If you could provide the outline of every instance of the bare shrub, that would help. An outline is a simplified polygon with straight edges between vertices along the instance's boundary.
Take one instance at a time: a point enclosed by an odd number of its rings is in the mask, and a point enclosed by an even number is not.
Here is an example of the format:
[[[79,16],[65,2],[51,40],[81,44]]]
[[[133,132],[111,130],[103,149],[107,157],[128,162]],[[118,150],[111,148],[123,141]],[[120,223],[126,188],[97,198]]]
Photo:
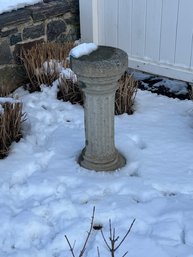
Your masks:
[[[0,101],[0,159],[1,159],[7,156],[8,154],[11,143],[15,141],[18,142],[22,136],[21,131],[21,127],[22,123],[25,119],[25,114],[22,113],[22,103],[18,102],[14,102],[4,101],[1,103]]]
[[[74,42],[67,42],[63,44],[57,43],[47,42],[49,43],[37,43],[30,49],[21,48],[20,58],[21,58],[23,62],[30,81],[30,87],[31,91],[40,90],[40,84],[52,85],[53,81],[57,79],[59,75],[59,71],[61,67],[68,68],[68,63],[67,58],[71,49],[74,45]]]
[[[116,92],[115,97],[115,114],[118,115],[125,113],[131,114],[134,112],[133,105],[134,107],[134,102],[137,91],[138,83],[132,77],[132,75],[129,75],[126,71],[125,73],[118,82],[119,86],[119,87]],[[74,104],[77,103],[83,105],[83,94],[78,85],[71,80],[68,80],[64,78],[62,78],[61,80],[60,78],[60,83],[58,95],[58,99],[65,101],[69,101]]]
[[[116,236],[115,228],[112,229],[111,219],[110,221],[109,219],[109,238],[108,236],[109,242],[108,241],[104,235],[103,230],[101,230],[101,234],[104,241],[107,247],[111,254],[111,257],[115,257],[115,253],[120,247],[122,245],[126,238],[129,234],[130,233],[135,221],[135,219],[134,219],[128,229],[126,233],[123,237],[121,241],[118,244],[119,236]],[[128,251],[127,252],[126,251],[122,257],[125,257],[127,255]],[[99,254],[99,249],[98,252]]]
[[[26,71],[30,80],[30,85],[26,88],[31,92],[36,91],[40,91],[40,84],[52,85],[53,81],[59,78],[61,67],[68,68],[69,66],[67,58],[71,49],[73,48],[74,44],[73,42],[68,42],[64,44],[56,43],[39,43],[35,45],[30,49],[21,48],[21,53],[20,57],[23,61]],[[134,100],[136,95],[138,83],[132,78],[133,77],[126,72],[119,81],[119,87],[116,92],[115,99],[115,114],[117,115],[125,113],[132,114],[134,110],[133,111]],[[67,79],[63,77],[59,79],[59,86],[58,99],[65,101],[69,101],[74,104],[77,103],[83,105],[83,94],[76,83],[71,79]]]
[[[95,208],[94,206],[89,230],[87,233],[87,236],[83,244],[83,246],[79,253],[78,257],[83,257],[85,253],[88,242],[91,236],[92,229],[96,230],[100,230],[102,237],[102,238],[110,253],[110,255],[111,257],[115,257],[115,254],[116,252],[121,246],[127,237],[130,233],[133,226],[135,222],[135,218],[132,222],[129,227],[127,231],[120,241],[121,242],[118,242],[120,238],[119,236],[116,236],[116,233],[115,228],[112,228],[111,220],[109,220],[109,235],[108,240],[105,236],[101,225],[94,225],[95,212]],[[76,257],[74,249],[74,246],[75,244],[72,245],[67,236],[65,234],[65,238],[69,247],[70,252],[72,257]],[[97,247],[97,251],[98,257],[100,257],[100,249],[101,248]],[[128,251],[127,251],[120,257],[124,257],[127,255]]]
[[[74,80],[62,78],[60,80],[59,89],[57,97],[60,100],[62,100],[66,102],[69,101],[73,104],[79,103],[77,104],[83,105],[83,94],[82,92],[79,88],[77,84],[72,81]]]
[[[119,87],[115,95],[115,114],[118,115],[125,113],[130,114],[132,114],[134,111],[133,107],[135,98],[137,92],[138,82],[133,79],[132,75],[129,75],[126,71],[124,74],[118,82],[119,83]]]
[[[94,221],[95,212],[95,208],[94,206],[93,211],[91,221],[88,233],[83,245],[78,256],[79,257],[83,257],[86,250],[86,249],[88,242],[89,238],[90,238],[93,227]],[[65,238],[67,242],[70,249],[71,255],[74,257],[76,257],[74,251],[74,249],[67,236],[65,234]]]

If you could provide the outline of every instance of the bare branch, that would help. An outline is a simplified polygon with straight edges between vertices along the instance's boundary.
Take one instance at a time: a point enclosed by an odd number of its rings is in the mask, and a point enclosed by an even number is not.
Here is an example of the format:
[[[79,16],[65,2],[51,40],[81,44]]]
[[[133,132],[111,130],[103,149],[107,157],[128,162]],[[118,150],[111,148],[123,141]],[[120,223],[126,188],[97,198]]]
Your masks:
[[[79,257],[82,257],[86,249],[87,244],[92,231],[94,221],[95,211],[95,207],[93,207],[93,210],[91,222],[89,231],[84,244],[82,250],[81,249]]]
[[[121,257],[125,257],[128,253],[128,250],[127,252]]]
[[[112,228],[111,220],[109,220],[109,244],[104,234],[102,229],[101,228],[101,233],[103,240],[111,254],[111,257],[115,257],[115,253],[117,250],[122,244],[126,238],[129,234],[135,222],[135,219],[134,219],[131,224],[126,233],[119,244],[116,247],[116,243],[119,239],[119,236],[116,236],[116,232],[115,228]],[[87,231],[87,236],[85,240],[82,248],[78,257],[83,257],[86,250],[87,245],[93,228],[95,213],[95,207],[93,207],[93,211],[90,226],[88,233]],[[67,236],[65,234],[65,238],[68,244],[72,257],[76,257],[74,251],[74,245],[73,248]],[[97,247],[97,256],[100,257],[100,254],[99,247]],[[121,256],[124,257],[128,254],[128,251]]]
[[[109,219],[109,226],[110,238],[112,238],[112,232],[111,219]]]
[[[98,257],[100,257],[100,253],[98,245],[97,247],[97,253]]]
[[[103,233],[103,230],[101,230],[101,234],[104,241],[108,249],[111,251],[111,247],[109,246],[105,237]]]
[[[129,228],[127,232],[119,244],[115,249],[115,251],[119,248],[126,238],[130,232],[133,226],[136,219],[134,219]]]
[[[65,234],[65,238],[69,246],[70,250],[71,253],[73,257],[75,257],[74,251],[72,246],[67,236]]]

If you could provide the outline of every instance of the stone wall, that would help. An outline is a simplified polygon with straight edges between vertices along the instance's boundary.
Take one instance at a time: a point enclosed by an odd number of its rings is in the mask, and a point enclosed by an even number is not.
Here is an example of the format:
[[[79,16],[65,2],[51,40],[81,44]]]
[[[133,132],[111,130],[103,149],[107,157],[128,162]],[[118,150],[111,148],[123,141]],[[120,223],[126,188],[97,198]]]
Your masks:
[[[39,3],[35,5],[26,7],[15,11],[4,13],[0,15],[0,89],[4,89],[11,91],[26,81],[26,76],[25,71],[18,57],[18,54],[21,47],[25,45],[27,47],[41,41],[48,42],[64,42],[68,40],[74,40],[79,39],[80,35],[79,28],[79,0],[44,0],[43,3]]]

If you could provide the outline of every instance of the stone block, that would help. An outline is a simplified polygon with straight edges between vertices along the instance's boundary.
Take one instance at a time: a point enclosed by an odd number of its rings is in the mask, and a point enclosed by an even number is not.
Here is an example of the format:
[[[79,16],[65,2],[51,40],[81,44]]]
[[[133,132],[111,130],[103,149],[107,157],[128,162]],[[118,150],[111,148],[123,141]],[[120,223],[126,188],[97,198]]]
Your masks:
[[[14,90],[18,87],[22,85],[27,81],[27,77],[24,69],[23,66],[7,66],[5,67],[0,69],[0,89],[7,91],[5,92],[10,92]]]
[[[70,17],[66,18],[65,20],[66,24],[73,25],[79,25],[80,23],[79,16],[77,15],[72,15],[71,13]]]
[[[73,0],[69,1],[71,2],[71,13],[76,14],[79,16],[79,0]]]
[[[11,63],[12,57],[11,51],[8,43],[7,40],[5,40],[1,42],[0,45],[0,65],[9,64]]]
[[[29,39],[33,39],[38,38],[44,35],[45,33],[45,26],[42,22],[42,24],[36,25],[30,27],[24,28],[23,33],[23,38],[24,40]]]
[[[48,3],[53,2],[53,0],[43,0],[44,3]],[[57,0],[54,2],[64,2],[64,0]]]
[[[22,41],[21,33],[19,33],[17,34],[11,35],[10,38],[10,45],[14,45]]]
[[[47,37],[48,41],[53,41],[57,40],[58,37],[62,34],[66,32],[66,27],[67,29],[66,23],[62,20],[57,20],[53,21],[52,20],[49,24],[48,22],[47,29]]]
[[[0,29],[4,28],[5,27],[13,26],[15,27],[20,24],[24,24],[30,21],[31,19],[31,15],[30,17],[31,11],[25,8],[24,8],[22,9],[21,9],[7,13],[4,13],[0,15]]]
[[[64,15],[65,13],[70,11],[71,9],[71,7],[67,1],[53,1],[46,4],[44,3],[29,7],[28,9],[30,9],[32,13],[32,17],[34,21],[35,22],[48,19],[49,18],[51,18]]]
[[[81,37],[77,37],[77,35],[76,35],[72,33],[73,34],[69,33],[67,34],[61,34],[56,40],[57,43],[63,43],[71,41],[75,41],[79,39]]]
[[[13,29],[6,30],[4,31],[0,31],[0,37],[3,37],[1,38],[6,37],[7,37],[12,35],[18,32],[18,29],[17,28],[13,28]]]

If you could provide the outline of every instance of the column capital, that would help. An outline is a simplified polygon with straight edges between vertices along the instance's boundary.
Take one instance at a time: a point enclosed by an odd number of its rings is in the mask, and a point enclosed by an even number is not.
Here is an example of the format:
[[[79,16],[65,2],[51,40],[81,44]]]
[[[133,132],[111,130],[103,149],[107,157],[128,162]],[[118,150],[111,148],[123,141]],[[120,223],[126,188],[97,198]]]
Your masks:
[[[127,69],[128,65],[128,57],[127,53],[120,49],[112,47],[104,46],[98,46],[98,49],[94,51],[90,54],[88,55],[84,55],[78,58],[76,58],[71,56],[71,65],[72,69],[78,77],[86,79],[93,79],[93,78],[102,80],[102,79],[119,78],[124,72]]]

